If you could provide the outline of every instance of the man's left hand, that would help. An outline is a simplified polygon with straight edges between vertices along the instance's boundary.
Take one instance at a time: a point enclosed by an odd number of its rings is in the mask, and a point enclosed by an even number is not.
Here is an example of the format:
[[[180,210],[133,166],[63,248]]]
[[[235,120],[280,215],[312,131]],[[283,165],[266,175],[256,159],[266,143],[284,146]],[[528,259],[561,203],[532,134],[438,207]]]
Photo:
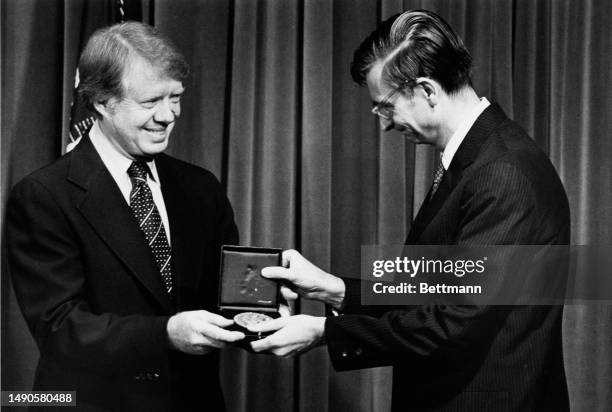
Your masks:
[[[254,325],[248,328],[253,332],[265,332],[276,331],[275,333],[263,339],[252,342],[251,346],[254,352],[268,352],[278,356],[285,357],[295,356],[323,343],[325,317],[318,317],[306,315],[294,315],[296,316],[283,317]]]

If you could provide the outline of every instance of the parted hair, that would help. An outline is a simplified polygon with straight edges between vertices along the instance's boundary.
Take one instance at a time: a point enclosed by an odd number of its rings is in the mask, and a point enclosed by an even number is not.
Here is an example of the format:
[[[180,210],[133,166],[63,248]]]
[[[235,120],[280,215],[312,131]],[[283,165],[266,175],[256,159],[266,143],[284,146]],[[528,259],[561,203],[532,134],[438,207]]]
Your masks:
[[[122,85],[123,73],[134,57],[138,56],[144,59],[166,76],[176,81],[184,81],[189,74],[189,67],[184,57],[170,40],[153,27],[144,23],[130,21],[99,29],[89,39],[80,57],[78,66],[80,80],[78,88],[78,92],[88,108],[94,110],[92,103],[106,101],[112,97],[122,98],[124,91]]]
[[[351,66],[351,74],[354,81],[361,85],[366,85],[366,76],[373,65],[379,61],[383,61],[382,80],[393,87],[407,85],[413,87],[417,78],[426,77],[436,80],[447,93],[452,94],[471,84],[471,73],[472,61],[471,56],[457,33],[437,14],[424,10],[412,10],[394,16],[381,23],[361,44],[354,54]]]

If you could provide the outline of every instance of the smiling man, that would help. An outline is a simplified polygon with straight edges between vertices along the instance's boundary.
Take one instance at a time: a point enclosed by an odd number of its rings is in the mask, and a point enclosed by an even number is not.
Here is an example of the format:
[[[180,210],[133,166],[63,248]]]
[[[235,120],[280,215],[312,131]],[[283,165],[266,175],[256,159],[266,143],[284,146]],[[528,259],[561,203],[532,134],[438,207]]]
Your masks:
[[[460,38],[445,21],[432,12],[417,10],[397,15],[381,24],[356,50],[352,67],[353,78],[359,85],[367,85],[373,104],[372,113],[377,114],[382,130],[395,129],[413,143],[434,145],[442,155],[432,186],[409,230],[406,243],[420,245],[564,245],[570,241],[569,209],[565,192],[552,164],[521,127],[506,117],[501,108],[476,94],[470,82],[471,58]],[[321,301],[341,312],[340,316],[326,318],[303,315],[281,318],[251,327],[253,331],[277,331],[272,335],[252,343],[253,350],[285,356],[298,354],[325,342],[333,365],[338,371],[393,365],[393,411],[440,411],[563,411],[569,408],[561,345],[561,306],[457,306],[432,303],[424,306],[384,307],[375,308],[360,305],[360,282],[325,273],[295,251],[286,251],[283,257],[285,267],[265,268],[263,276],[288,281],[293,291],[284,290],[285,297],[296,298],[296,294]]]
[[[10,270],[20,306],[41,353],[34,384],[34,390],[75,391],[78,411],[133,411],[224,410],[218,375],[218,348],[245,336],[225,329],[234,322],[208,311],[215,310],[220,245],[238,243],[232,209],[217,179],[210,172],[163,154],[180,113],[188,65],[175,47],[155,29],[142,23],[129,22],[100,30],[89,39],[79,62],[81,78],[79,92],[98,120],[75,149],[52,164],[28,176],[13,189],[7,207],[7,236]]]

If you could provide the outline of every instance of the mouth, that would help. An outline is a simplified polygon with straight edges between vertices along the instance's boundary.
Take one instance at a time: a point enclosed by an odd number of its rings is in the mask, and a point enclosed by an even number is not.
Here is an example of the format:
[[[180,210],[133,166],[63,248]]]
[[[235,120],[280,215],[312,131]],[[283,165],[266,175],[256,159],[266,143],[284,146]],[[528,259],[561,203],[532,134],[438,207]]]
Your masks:
[[[145,131],[159,138],[165,138],[166,134],[166,128],[152,129],[148,128],[144,128]]]

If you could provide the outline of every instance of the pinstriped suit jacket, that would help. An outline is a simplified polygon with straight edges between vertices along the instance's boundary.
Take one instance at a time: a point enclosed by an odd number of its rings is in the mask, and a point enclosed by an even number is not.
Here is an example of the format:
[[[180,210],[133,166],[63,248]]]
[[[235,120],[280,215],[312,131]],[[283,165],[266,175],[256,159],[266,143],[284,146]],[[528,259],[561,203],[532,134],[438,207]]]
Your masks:
[[[360,282],[347,280],[345,315],[329,319],[326,323],[326,339],[332,363],[337,370],[393,365],[393,410],[473,411],[478,410],[513,411],[567,410],[569,405],[562,358],[561,333],[562,306],[512,307],[488,306],[426,306],[378,309],[369,313],[360,307]],[[460,146],[435,195],[423,204],[406,239],[406,244],[473,245],[522,245],[570,244],[570,226],[568,201],[558,175],[547,157],[517,124],[508,119],[498,105],[493,104],[481,114]]]

